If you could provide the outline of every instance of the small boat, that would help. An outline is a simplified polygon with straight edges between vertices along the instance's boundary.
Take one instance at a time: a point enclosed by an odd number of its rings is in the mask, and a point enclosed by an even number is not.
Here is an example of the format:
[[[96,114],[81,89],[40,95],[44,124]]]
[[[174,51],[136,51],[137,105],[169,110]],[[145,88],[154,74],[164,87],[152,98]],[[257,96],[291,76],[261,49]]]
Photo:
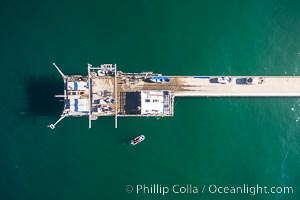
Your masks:
[[[145,139],[145,136],[143,135],[139,135],[141,136],[138,136],[130,141],[130,145],[134,146],[135,145],[141,142]]]

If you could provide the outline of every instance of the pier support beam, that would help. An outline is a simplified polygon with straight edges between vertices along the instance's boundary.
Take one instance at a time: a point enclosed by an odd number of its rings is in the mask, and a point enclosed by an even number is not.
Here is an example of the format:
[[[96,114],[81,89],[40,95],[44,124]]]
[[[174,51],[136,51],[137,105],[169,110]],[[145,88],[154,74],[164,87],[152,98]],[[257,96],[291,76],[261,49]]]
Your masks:
[[[115,77],[114,83],[115,99],[115,128],[117,128],[117,126],[118,120],[117,122],[118,113],[117,104],[118,106],[117,102],[118,98],[117,91],[117,66],[115,63],[115,75],[114,79]]]
[[[92,128],[92,121],[91,123],[92,117],[92,110],[91,112],[92,106],[92,86],[91,75],[90,71],[92,66],[91,64],[88,64],[88,73],[89,89],[89,128]]]
[[[63,115],[53,124],[51,124],[46,127],[48,127],[52,129],[55,129],[56,125],[67,116]]]
[[[63,73],[55,63],[53,63],[54,66],[58,71],[61,75],[63,79],[66,79],[66,77]]]

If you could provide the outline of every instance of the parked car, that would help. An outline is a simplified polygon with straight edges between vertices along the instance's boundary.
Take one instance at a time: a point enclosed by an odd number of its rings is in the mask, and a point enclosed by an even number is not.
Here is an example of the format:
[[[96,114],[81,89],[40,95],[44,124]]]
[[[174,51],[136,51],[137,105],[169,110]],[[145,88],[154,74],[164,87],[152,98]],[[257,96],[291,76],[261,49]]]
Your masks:
[[[236,80],[236,84],[249,84],[249,85],[254,83],[254,82],[253,78],[249,77],[244,77],[246,78],[237,78]]]
[[[219,77],[218,79],[218,83],[225,84],[229,83],[233,80],[229,77]]]

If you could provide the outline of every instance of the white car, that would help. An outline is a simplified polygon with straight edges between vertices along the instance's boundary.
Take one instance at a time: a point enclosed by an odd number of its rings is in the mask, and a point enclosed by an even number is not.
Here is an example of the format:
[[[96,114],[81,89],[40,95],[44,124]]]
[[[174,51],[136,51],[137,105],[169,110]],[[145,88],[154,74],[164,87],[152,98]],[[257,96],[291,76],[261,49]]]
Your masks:
[[[232,79],[229,77],[219,77],[218,79],[218,83],[225,84],[230,83]]]

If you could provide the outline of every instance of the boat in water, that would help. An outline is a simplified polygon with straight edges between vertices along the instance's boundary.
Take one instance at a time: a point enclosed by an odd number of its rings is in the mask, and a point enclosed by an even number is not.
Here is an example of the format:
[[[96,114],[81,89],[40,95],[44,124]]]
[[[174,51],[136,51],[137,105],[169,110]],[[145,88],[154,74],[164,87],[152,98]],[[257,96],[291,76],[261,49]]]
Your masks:
[[[139,135],[141,136],[138,136],[130,141],[130,145],[134,146],[135,145],[139,144],[141,142],[145,139],[145,136],[143,135]]]

